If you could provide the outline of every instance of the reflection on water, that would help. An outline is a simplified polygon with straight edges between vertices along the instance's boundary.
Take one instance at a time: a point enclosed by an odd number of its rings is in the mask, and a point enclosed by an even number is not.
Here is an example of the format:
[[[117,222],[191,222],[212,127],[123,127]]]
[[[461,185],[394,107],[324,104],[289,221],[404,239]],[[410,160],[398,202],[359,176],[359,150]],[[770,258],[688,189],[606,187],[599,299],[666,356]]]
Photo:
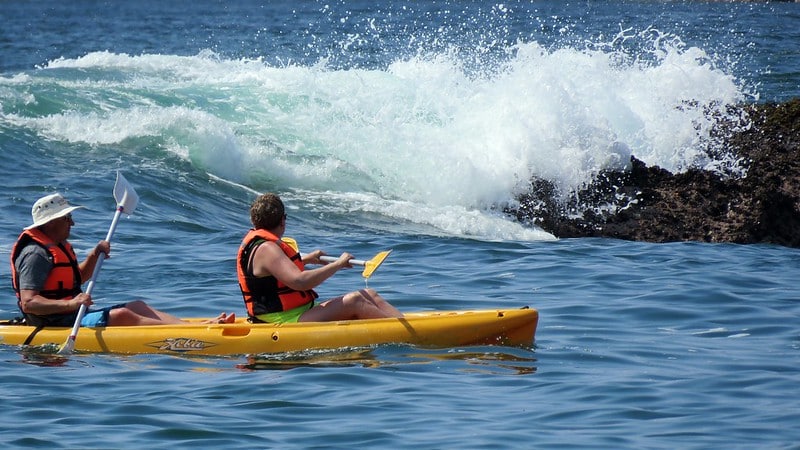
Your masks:
[[[536,373],[537,367],[533,349],[514,347],[499,347],[493,346],[434,349],[400,345],[382,345],[375,347],[343,348],[331,350],[313,350],[298,352],[244,356],[244,362],[236,363],[234,368],[245,371],[268,370],[288,370],[303,367],[351,367],[380,368],[410,366],[424,366],[444,362],[461,362],[464,366],[455,366],[456,371],[475,373],[514,375],[526,375]],[[57,352],[60,346],[53,344],[38,346],[19,346],[19,353],[22,363],[45,367],[66,366],[70,361],[69,356],[61,356]],[[186,361],[205,361],[220,370],[224,370],[225,361],[240,359],[234,356],[208,357],[197,358],[190,355],[170,355],[171,359],[175,358]],[[207,366],[201,370],[210,370]]]
[[[377,361],[372,353],[372,349],[350,349],[346,349],[297,352],[248,356],[247,363],[237,364],[236,368],[244,370],[286,370],[295,368],[316,366],[321,367],[341,367],[360,366],[371,367],[376,366]]]
[[[406,356],[418,358],[427,358],[433,361],[463,361],[470,365],[468,370],[472,372],[481,372],[489,374],[505,374],[526,375],[535,373],[537,369],[535,364],[537,360],[533,356],[533,351],[513,348],[504,348],[500,350],[494,347],[485,347],[485,352],[478,351],[474,348],[466,349],[453,349],[440,353],[414,353]]]
[[[479,373],[525,375],[536,373],[537,369],[533,350],[510,347],[477,347],[444,349],[428,349],[406,346],[388,345],[371,348],[348,348],[329,351],[315,351],[247,356],[247,363],[237,364],[236,368],[243,370],[286,370],[302,367],[346,367],[359,366],[371,368],[383,368],[393,366],[429,364],[445,361],[461,361],[467,365],[459,370]]]
[[[59,346],[52,344],[45,344],[47,345],[35,346],[21,346],[20,349],[21,362],[28,364],[45,367],[51,367],[64,366],[69,360],[69,358],[58,354]]]

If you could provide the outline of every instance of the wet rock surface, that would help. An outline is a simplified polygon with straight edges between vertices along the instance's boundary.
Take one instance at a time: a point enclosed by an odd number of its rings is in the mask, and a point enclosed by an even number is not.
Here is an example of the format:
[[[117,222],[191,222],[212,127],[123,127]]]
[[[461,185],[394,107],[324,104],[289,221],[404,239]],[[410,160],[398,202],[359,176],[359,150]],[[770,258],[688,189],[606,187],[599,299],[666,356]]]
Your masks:
[[[520,207],[505,211],[525,223],[532,223],[560,238],[581,237],[604,237],[653,242],[688,241],[746,243],[767,243],[800,248],[800,98],[785,103],[744,106],[752,125],[745,130],[733,132],[720,130],[720,135],[725,135],[724,147],[742,159],[746,176],[725,176],[718,173],[696,169],[674,174],[655,166],[649,167],[632,155],[630,170],[605,172],[598,175],[593,183],[565,200],[547,180],[532,180],[529,192],[519,197]]]

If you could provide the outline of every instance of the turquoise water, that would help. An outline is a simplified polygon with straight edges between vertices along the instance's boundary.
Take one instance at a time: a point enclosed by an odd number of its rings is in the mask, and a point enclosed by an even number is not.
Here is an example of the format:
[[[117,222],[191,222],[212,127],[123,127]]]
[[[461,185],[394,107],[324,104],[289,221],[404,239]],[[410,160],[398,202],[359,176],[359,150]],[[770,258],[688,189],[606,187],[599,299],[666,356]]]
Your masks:
[[[45,349],[0,346],[3,399],[0,441],[10,448],[703,448],[798,448],[800,381],[800,253],[784,247],[686,243],[654,244],[598,239],[562,239],[512,222],[496,213],[535,174],[571,188],[629,153],[672,170],[727,163],[704,154],[712,121],[697,104],[718,112],[733,102],[780,100],[798,96],[800,43],[797,28],[800,6],[786,3],[607,2],[555,3],[412,2],[374,3],[143,2],[117,3],[2,2],[0,37],[0,253],[7,256],[37,197],[56,190],[87,209],[76,212],[72,241],[81,256],[104,236],[114,212],[112,189],[116,170],[121,170],[141,197],[134,215],[119,221],[112,258],[105,263],[93,296],[100,305],[139,298],[181,317],[243,311],[234,273],[235,250],[248,225],[247,207],[257,191],[278,191],[290,207],[288,231],[303,247],[367,258],[389,247],[394,251],[368,283],[404,311],[534,306],[541,316],[533,348],[485,347],[434,349],[394,346],[298,354],[213,357],[75,354],[65,359]],[[338,274],[319,290],[326,297],[364,285],[356,270]],[[16,314],[10,286],[0,316]],[[10,279],[9,265],[0,265],[0,277]]]

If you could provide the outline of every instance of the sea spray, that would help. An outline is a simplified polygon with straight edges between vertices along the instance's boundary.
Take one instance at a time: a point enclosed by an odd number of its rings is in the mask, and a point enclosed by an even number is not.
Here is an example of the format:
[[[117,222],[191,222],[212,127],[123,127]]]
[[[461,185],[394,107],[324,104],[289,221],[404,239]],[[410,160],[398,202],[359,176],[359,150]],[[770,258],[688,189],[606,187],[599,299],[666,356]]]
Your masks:
[[[208,50],[193,56],[93,52],[78,58],[60,58],[28,74],[26,83],[2,80],[3,123],[30,129],[54,141],[119,148],[123,151],[183,159],[199,170],[259,190],[324,192],[313,207],[334,205],[342,211],[370,212],[435,228],[447,234],[529,239],[547,235],[509,223],[496,210],[514,203],[536,177],[550,181],[563,196],[582,188],[604,169],[625,167],[632,156],[674,172],[693,167],[731,167],[730,156],[715,145],[710,133],[719,119],[730,117],[730,107],[746,97],[737,78],[716,66],[714,57],[701,48],[685,45],[679,37],[648,28],[640,32],[624,28],[611,38],[568,45],[545,45],[533,39],[511,41],[502,35],[481,35],[472,47],[439,40],[433,50],[423,50],[430,28],[413,37],[419,43],[413,52],[402,52],[384,65],[343,64],[326,57],[308,65],[266,63],[264,58],[229,58]],[[374,23],[373,39],[386,39],[385,33]],[[41,108],[54,91],[58,100]],[[340,49],[346,53],[357,43],[352,41]]]

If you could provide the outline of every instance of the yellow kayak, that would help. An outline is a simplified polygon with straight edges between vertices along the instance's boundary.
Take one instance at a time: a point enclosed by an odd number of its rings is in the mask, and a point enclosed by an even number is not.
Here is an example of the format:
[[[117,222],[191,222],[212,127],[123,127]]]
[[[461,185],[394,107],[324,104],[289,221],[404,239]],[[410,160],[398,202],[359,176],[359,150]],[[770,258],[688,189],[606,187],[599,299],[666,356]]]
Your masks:
[[[282,324],[252,324],[241,318],[230,324],[201,324],[202,319],[185,319],[192,323],[185,325],[173,325],[81,328],[76,339],[75,350],[85,352],[102,352],[127,354],[158,353],[209,355],[246,355],[294,352],[309,350],[363,347],[394,343],[439,348],[479,345],[532,346],[538,320],[538,311],[526,307],[521,309],[499,310],[432,311],[407,313],[403,319],[380,319]],[[35,327],[0,323],[0,343],[7,345],[22,345],[29,339],[28,345],[39,346],[51,344],[62,345],[70,334],[71,328],[44,328],[34,334]]]

